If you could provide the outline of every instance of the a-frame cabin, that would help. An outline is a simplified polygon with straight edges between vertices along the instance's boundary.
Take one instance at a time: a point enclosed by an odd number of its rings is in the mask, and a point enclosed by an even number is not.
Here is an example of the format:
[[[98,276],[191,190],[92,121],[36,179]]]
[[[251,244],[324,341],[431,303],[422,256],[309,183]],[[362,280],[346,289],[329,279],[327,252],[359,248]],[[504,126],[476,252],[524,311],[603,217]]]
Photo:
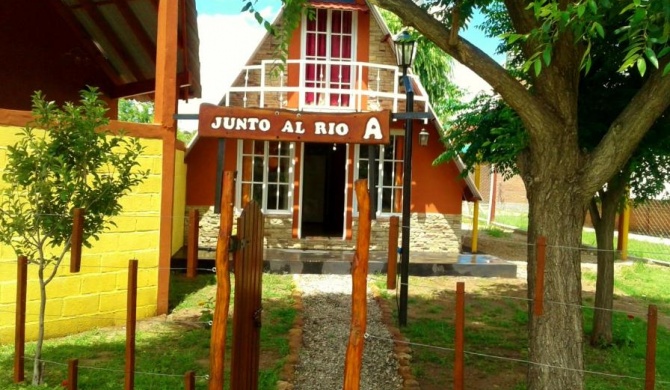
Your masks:
[[[223,170],[236,171],[235,206],[238,211],[250,200],[258,201],[266,216],[266,247],[272,248],[315,249],[350,249],[354,247],[358,211],[352,184],[359,178],[373,178],[369,170],[376,172],[376,180],[370,186],[376,218],[372,227],[371,249],[382,250],[387,247],[389,216],[402,214],[404,120],[391,121],[385,131],[386,144],[370,145],[350,139],[340,142],[335,138],[299,137],[300,115],[322,121],[325,126],[337,126],[347,115],[388,110],[395,113],[404,111],[406,95],[400,80],[401,72],[396,64],[393,39],[378,10],[362,0],[337,1],[312,1],[314,19],[303,16],[301,24],[291,35],[285,67],[279,67],[276,38],[266,35],[221,101],[219,106],[231,108],[245,122],[235,124],[233,116],[218,117],[219,124],[204,124],[210,126],[229,127],[223,148],[221,139],[206,136],[214,133],[210,127],[206,134],[201,131],[188,147],[185,161],[188,166],[186,208],[197,208],[206,214],[201,223],[201,245],[211,245],[216,239],[206,236],[218,222],[217,217],[210,218],[216,198],[217,158],[223,158]],[[444,149],[439,121],[414,120],[412,170],[411,218],[412,222],[411,245],[413,251],[458,252],[461,232],[461,201],[480,197],[471,180],[459,177],[462,165],[457,161],[434,166],[433,161]],[[269,130],[271,117],[289,110],[299,119],[280,123],[269,138],[259,139],[245,138],[252,126],[264,123],[259,108],[266,111]],[[414,111],[431,113],[432,109],[419,79],[412,76],[415,93]],[[428,145],[420,146],[419,132],[429,132]],[[337,129],[328,127],[320,132],[337,135]],[[370,152],[376,155],[376,163],[370,164]],[[201,129],[206,119],[200,115]],[[282,23],[281,13],[275,23]]]

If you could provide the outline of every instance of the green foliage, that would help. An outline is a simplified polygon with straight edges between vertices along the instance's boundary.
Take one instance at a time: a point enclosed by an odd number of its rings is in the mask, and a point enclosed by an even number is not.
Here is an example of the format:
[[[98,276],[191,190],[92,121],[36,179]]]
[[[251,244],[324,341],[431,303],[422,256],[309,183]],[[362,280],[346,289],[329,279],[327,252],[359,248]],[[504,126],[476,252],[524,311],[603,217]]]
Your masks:
[[[153,123],[154,113],[154,102],[143,102],[131,99],[119,99],[118,104],[118,119],[122,121],[138,123]]]
[[[516,158],[528,146],[528,135],[515,112],[501,100],[487,94],[480,94],[471,102],[460,106],[462,110],[448,130],[444,141],[448,148],[435,160],[434,165],[446,162],[460,155],[467,168],[464,174],[474,170],[475,165],[483,162],[494,164],[497,172],[502,173],[505,179],[509,178],[518,172],[515,162]]]
[[[445,53],[431,41],[419,34],[416,36],[417,42],[417,52],[413,67],[414,73],[418,75],[430,99],[430,101],[438,116],[442,121],[446,121],[457,109],[463,93],[451,80],[453,65],[453,59]],[[381,14],[393,34],[399,33],[403,28],[402,21],[394,14],[385,10],[381,10]]]
[[[82,91],[80,105],[68,103],[62,108],[57,108],[53,102],[47,102],[39,91],[33,97],[33,114],[35,121],[21,130],[22,139],[8,149],[8,162],[2,178],[8,185],[2,192],[3,197],[0,214],[0,241],[12,246],[16,252],[36,261],[55,261],[57,265],[61,260],[56,257],[47,257],[45,249],[61,246],[69,247],[72,228],[72,209],[85,208],[85,218],[83,239],[86,246],[110,225],[109,217],[120,214],[121,209],[120,198],[144,180],[147,173],[139,170],[138,158],[143,149],[137,139],[111,135],[99,129],[109,123],[105,116],[106,108],[96,89]],[[47,133],[35,130],[44,129]]]

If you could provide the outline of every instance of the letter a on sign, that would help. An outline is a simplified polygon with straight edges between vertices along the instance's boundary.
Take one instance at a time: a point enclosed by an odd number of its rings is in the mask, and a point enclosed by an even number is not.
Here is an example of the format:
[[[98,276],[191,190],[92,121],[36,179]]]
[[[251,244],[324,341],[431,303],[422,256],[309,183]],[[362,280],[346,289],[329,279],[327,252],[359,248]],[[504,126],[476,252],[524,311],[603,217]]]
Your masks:
[[[383,137],[380,123],[378,119],[373,117],[367,121],[364,135],[362,139],[368,139],[372,136],[373,139],[382,139]]]

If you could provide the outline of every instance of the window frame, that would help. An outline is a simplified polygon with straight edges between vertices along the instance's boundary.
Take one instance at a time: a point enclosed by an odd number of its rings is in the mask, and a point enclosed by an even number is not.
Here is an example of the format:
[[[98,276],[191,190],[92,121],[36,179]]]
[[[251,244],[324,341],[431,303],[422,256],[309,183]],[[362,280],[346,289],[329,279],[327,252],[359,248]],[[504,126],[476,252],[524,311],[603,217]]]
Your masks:
[[[263,213],[267,215],[292,215],[293,211],[294,194],[295,154],[295,142],[285,141],[272,141],[248,140],[238,139],[237,144],[237,170],[235,190],[235,205],[236,209],[241,210],[242,206],[242,186],[245,184],[251,184],[252,200],[253,198],[253,185],[261,183],[262,188],[262,198],[259,204]],[[288,180],[285,184],[279,181],[269,183],[269,162],[271,157],[280,158],[285,158],[289,160],[288,169]],[[287,204],[286,209],[277,210],[277,209],[268,210],[268,197],[269,185],[287,185]],[[255,181],[253,175],[253,170],[255,162],[255,158],[262,155],[256,154],[253,147],[250,154],[244,152],[244,141],[257,143],[258,142],[263,143],[263,182]],[[270,154],[270,142],[286,142],[289,146],[289,151],[288,156]],[[243,181],[244,166],[243,165],[245,156],[251,156],[252,166],[252,175],[251,180]]]
[[[389,145],[384,144],[379,146],[377,159],[378,165],[376,193],[377,205],[377,210],[375,210],[375,215],[381,217],[400,216],[402,213],[402,203],[399,211],[395,212],[383,212],[383,188],[391,188],[393,193],[393,189],[398,189],[403,193],[404,180],[400,181],[401,185],[384,186],[383,182],[384,178],[384,148]],[[354,181],[360,178],[359,174],[361,158],[360,157],[360,147],[367,147],[367,145],[356,144],[354,155]],[[390,145],[395,145],[395,138],[404,138],[404,131],[400,130],[392,130],[390,135],[391,139]],[[359,211],[356,198],[354,196],[353,207],[353,216],[358,217]],[[402,161],[394,159],[389,161],[400,161],[403,165],[402,173],[404,176],[404,157]],[[368,173],[370,167],[368,158],[362,160],[368,161]],[[393,194],[391,200],[393,203]],[[369,193],[372,197],[372,192]],[[393,184],[393,176],[392,181]]]
[[[345,62],[351,62],[351,65],[340,65],[341,67],[350,66],[350,79],[348,89],[342,88],[343,93],[338,93],[329,91],[323,92],[313,92],[316,94],[323,93],[326,104],[322,105],[312,103],[308,104],[306,100],[308,92],[307,89],[307,45],[308,23],[307,14],[302,15],[301,32],[301,58],[302,60],[300,68],[300,90],[299,99],[301,107],[305,107],[321,109],[355,109],[356,105],[356,101],[354,91],[356,87],[357,73],[357,66],[354,64],[357,60],[358,12],[354,10],[348,10],[326,9],[321,9],[327,12],[326,32],[326,56],[324,57],[317,55],[310,56],[310,61],[321,61],[326,62],[332,60],[331,56],[332,40],[335,35],[344,36],[342,32],[333,33],[332,18],[333,11],[351,13],[351,46],[350,59],[346,61],[342,60],[342,54],[340,54],[340,59],[326,67],[327,71],[324,77],[326,87],[315,86],[310,88],[317,88],[330,89],[330,81],[331,67],[336,66],[337,61]],[[348,105],[330,105],[330,99],[333,94],[345,95],[349,95],[349,101]],[[338,81],[341,87],[344,83]],[[317,85],[321,82],[315,81]]]

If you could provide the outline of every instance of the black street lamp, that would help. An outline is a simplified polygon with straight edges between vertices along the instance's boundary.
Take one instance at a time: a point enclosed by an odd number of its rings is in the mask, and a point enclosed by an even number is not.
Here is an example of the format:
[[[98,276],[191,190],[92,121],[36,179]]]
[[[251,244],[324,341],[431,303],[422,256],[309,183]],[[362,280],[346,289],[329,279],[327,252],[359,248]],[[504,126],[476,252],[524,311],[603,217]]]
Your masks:
[[[403,165],[402,213],[401,266],[400,268],[401,274],[399,312],[399,326],[407,326],[408,281],[409,272],[410,232],[411,185],[412,183],[411,175],[412,147],[412,132],[413,120],[408,117],[405,122]],[[402,78],[406,94],[406,114],[413,113],[414,93],[413,86],[407,74],[407,70],[412,64],[416,51],[416,42],[406,30],[397,35],[394,41],[398,66],[402,68],[403,74]]]

